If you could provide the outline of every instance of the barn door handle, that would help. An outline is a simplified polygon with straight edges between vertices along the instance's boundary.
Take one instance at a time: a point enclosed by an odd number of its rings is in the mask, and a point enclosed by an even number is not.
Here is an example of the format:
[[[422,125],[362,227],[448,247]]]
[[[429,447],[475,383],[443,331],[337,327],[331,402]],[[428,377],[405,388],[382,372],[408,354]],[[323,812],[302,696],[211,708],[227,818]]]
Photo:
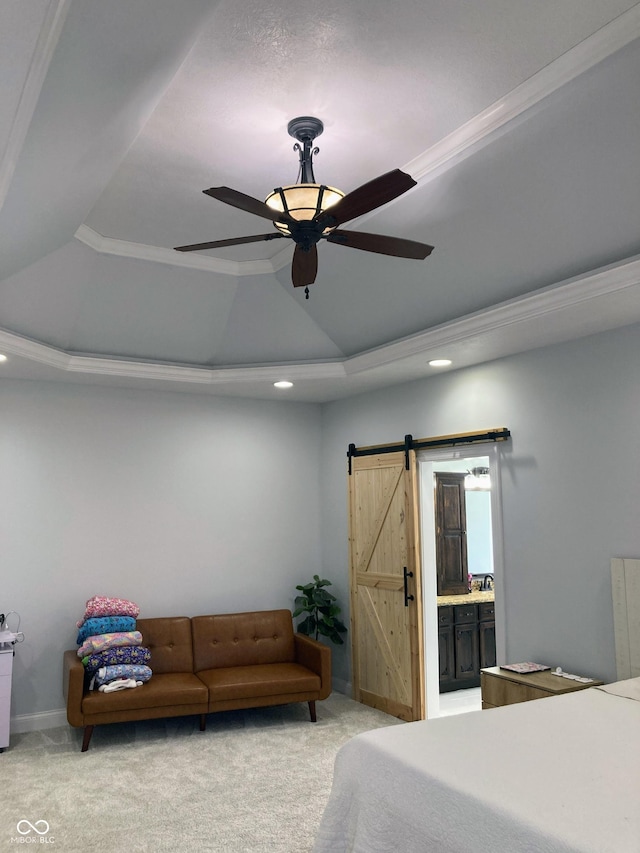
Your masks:
[[[413,571],[407,571],[407,567],[405,565],[404,570],[404,606],[407,607],[409,606],[409,601],[414,601],[414,596],[408,593],[408,579],[409,577],[413,578]]]

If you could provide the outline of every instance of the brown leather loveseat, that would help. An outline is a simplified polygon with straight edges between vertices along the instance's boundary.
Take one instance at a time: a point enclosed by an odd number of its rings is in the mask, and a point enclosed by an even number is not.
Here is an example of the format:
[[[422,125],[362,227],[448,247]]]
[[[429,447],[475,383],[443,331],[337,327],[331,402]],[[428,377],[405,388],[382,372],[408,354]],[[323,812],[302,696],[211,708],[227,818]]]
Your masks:
[[[142,633],[143,644],[151,650],[152,678],[139,687],[107,693],[89,690],[84,668],[75,650],[64,651],[63,684],[69,725],[84,728],[82,751],[86,751],[95,725],[188,715],[200,715],[200,730],[205,730],[206,714],[212,712],[308,701],[311,720],[316,721],[315,701],[327,698],[331,691],[331,649],[304,635],[294,633],[291,613],[288,609],[204,616],[138,619],[136,628]]]

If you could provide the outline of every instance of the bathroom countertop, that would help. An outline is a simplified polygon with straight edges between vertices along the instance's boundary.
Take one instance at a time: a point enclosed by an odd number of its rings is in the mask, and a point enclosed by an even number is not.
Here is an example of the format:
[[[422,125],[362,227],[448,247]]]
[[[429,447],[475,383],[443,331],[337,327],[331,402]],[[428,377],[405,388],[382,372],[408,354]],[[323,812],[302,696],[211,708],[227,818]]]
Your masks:
[[[490,602],[494,602],[494,590],[487,591],[474,591],[466,594],[454,595],[443,595],[437,597],[437,605],[441,606],[463,604],[472,604]]]

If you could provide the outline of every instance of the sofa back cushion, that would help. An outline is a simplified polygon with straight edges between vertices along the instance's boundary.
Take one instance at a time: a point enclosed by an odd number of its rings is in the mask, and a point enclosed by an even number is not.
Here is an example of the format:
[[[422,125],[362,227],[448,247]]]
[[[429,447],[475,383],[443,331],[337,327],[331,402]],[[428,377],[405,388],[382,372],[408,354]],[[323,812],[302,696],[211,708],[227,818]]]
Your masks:
[[[281,663],[295,660],[292,617],[290,610],[275,610],[192,617],[191,621],[193,635],[195,672],[211,669],[267,663]]]
[[[191,621],[188,617],[161,617],[161,618],[137,619],[137,629],[141,632],[144,646],[150,649],[151,653],[150,667],[154,673],[193,672],[193,655]]]

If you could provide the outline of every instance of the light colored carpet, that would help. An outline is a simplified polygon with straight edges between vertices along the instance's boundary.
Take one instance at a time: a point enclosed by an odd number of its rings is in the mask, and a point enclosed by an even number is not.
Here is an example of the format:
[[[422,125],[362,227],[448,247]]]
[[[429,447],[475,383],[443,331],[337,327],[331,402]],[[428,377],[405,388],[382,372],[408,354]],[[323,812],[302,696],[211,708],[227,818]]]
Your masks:
[[[317,705],[317,724],[310,723],[306,704],[214,714],[207,717],[207,731],[200,733],[196,717],[96,727],[88,753],[80,753],[81,731],[68,727],[12,736],[10,748],[0,756],[0,849],[24,848],[29,838],[31,848],[44,846],[68,853],[117,853],[124,851],[213,851],[217,853],[309,853],[331,788],[334,758],[340,746],[357,733],[401,722],[396,719],[336,693]],[[28,821],[40,831],[48,829],[41,837],[24,822],[17,830],[20,821]]]

